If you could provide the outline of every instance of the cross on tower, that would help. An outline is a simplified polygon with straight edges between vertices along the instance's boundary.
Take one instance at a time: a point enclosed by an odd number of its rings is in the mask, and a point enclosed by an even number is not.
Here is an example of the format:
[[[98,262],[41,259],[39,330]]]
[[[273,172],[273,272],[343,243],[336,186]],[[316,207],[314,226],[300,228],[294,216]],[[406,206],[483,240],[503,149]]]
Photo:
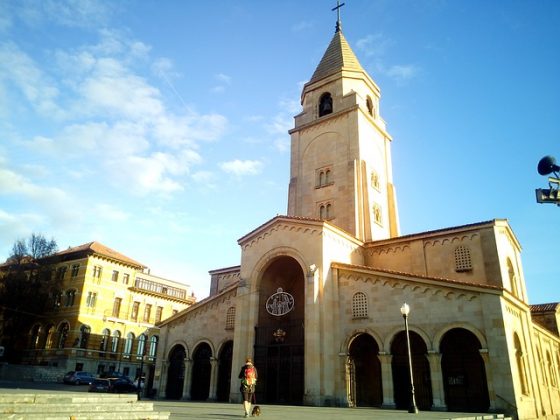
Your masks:
[[[340,10],[341,7],[345,5],[345,3],[340,3],[340,0],[337,0],[337,6],[333,8],[332,7],[332,11],[337,11],[337,15],[336,30],[335,32],[339,32],[341,29]]]

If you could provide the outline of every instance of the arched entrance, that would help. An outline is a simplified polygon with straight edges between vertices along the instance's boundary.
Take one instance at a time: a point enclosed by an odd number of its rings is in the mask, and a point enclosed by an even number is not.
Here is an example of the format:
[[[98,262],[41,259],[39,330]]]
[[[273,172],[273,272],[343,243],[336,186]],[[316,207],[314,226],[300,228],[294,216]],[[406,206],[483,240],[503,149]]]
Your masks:
[[[217,388],[217,401],[224,402],[228,402],[229,400],[231,375],[232,361],[233,345],[233,341],[227,341],[222,347],[219,354],[218,379]]]
[[[381,364],[378,357],[379,348],[376,341],[368,334],[359,334],[352,342],[349,349],[350,365],[350,398],[354,406],[358,406],[381,407],[383,400],[382,387]]]
[[[206,343],[202,343],[197,346],[193,352],[192,380],[191,385],[191,400],[196,401],[204,401],[208,399],[210,390],[211,366],[210,358],[212,357],[212,352],[210,346]]]
[[[254,357],[259,377],[257,389],[257,399],[260,403],[301,405],[303,401],[304,387],[304,288],[305,284],[303,270],[295,259],[288,257],[279,257],[272,262],[262,274],[259,291],[259,305],[258,324],[255,330],[255,336]]]
[[[176,345],[171,351],[169,357],[169,365],[167,371],[166,398],[169,399],[181,399],[183,391],[184,378],[185,372],[185,366],[186,352],[184,347],[180,345]]]
[[[406,409],[410,408],[411,402],[411,392],[410,373],[406,335],[406,331],[402,331],[395,335],[391,345],[392,361],[392,368],[394,391],[394,400],[397,409]],[[427,347],[423,339],[415,332],[409,331],[415,393],[416,406],[421,410],[430,410],[433,404],[430,371],[429,363],[426,357],[427,351]]]
[[[485,412],[489,409],[489,397],[484,362],[480,353],[481,345],[477,337],[468,330],[461,328],[456,328],[449,331],[443,336],[440,347],[440,351],[442,355],[442,372],[444,383],[445,400],[449,411]]]

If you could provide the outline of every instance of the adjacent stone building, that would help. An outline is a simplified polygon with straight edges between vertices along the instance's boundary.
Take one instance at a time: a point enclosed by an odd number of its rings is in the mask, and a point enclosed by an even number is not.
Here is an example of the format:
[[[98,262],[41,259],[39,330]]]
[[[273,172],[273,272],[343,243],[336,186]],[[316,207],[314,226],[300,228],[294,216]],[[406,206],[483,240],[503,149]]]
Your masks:
[[[159,324],[162,347],[157,360],[154,384],[161,398],[201,400],[240,401],[237,373],[247,356],[252,356],[259,371],[257,399],[260,403],[408,408],[410,404],[410,382],[406,334],[400,309],[404,302],[410,304],[409,325],[416,402],[420,410],[485,411],[505,412],[523,419],[554,418],[560,414],[558,305],[529,306],[518,241],[506,220],[498,219],[404,236],[400,234],[395,190],[392,177],[391,140],[380,112],[380,89],[362,67],[337,24],[337,30],[311,79],[304,85],[301,100],[303,111],[296,116],[291,134],[291,159],[287,216],[276,216],[238,240],[242,253],[240,265],[211,271],[210,296]]]
[[[80,370],[95,373],[118,371],[134,378],[142,367],[150,384],[153,377],[153,369],[160,339],[159,329],[155,325],[190,306],[196,301],[189,286],[150,274],[146,266],[98,242],[92,242],[58,252],[51,256],[43,258],[43,263],[49,267],[60,282],[61,289],[52,296],[48,311],[40,316],[27,334],[27,345],[22,351],[22,362],[26,364],[56,367],[63,371]]]

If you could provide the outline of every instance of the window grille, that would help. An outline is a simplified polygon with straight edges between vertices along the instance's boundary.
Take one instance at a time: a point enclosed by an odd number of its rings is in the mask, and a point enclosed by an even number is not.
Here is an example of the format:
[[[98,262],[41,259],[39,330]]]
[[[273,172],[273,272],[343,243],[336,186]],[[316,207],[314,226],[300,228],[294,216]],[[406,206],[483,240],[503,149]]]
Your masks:
[[[368,311],[367,296],[362,292],[358,292],[353,295],[352,301],[352,318],[364,318],[368,317]]]
[[[226,330],[229,330],[234,329],[235,321],[236,308],[235,307],[231,307],[227,310],[226,319]]]
[[[464,246],[460,246],[455,249],[454,255],[455,257],[455,271],[459,272],[472,271],[472,263],[470,251],[469,247]]]

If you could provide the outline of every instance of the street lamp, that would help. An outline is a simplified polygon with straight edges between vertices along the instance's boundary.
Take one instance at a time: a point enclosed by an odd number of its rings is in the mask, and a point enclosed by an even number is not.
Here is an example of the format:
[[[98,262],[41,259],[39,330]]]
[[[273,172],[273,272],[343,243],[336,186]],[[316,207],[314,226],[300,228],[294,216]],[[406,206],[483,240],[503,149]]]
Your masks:
[[[400,310],[402,315],[404,319],[407,344],[408,357],[409,371],[411,387],[411,404],[408,412],[416,414],[419,412],[417,406],[416,406],[414,385],[413,380],[413,375],[412,362],[410,340],[409,336],[408,321],[408,317],[410,310],[408,303],[404,303]]]

